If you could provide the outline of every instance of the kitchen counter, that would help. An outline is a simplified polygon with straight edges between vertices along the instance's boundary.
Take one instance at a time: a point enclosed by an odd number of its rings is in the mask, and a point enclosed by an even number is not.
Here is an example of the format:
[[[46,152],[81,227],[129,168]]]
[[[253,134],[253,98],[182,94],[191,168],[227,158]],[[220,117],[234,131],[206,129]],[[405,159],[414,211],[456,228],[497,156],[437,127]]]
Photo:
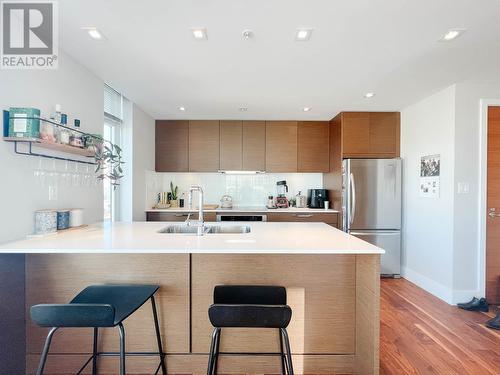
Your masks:
[[[0,252],[15,253],[183,253],[231,253],[250,254],[254,253],[283,254],[383,254],[384,250],[343,232],[324,223],[298,223],[226,222],[216,224],[224,226],[247,225],[251,227],[251,233],[229,234],[208,234],[199,237],[192,234],[170,234],[158,233],[159,230],[169,225],[182,225],[182,223],[160,222],[135,222],[131,223],[99,223],[80,229],[66,231],[40,237],[36,237],[0,245]]]
[[[217,207],[219,208],[213,209],[204,209],[204,212],[217,212],[231,213],[229,212],[240,213],[242,212],[247,213],[313,213],[322,214],[324,213],[337,214],[340,212],[338,210],[330,209],[327,210],[323,209],[301,208],[292,207],[290,208],[270,209],[266,207],[235,207],[228,209]],[[167,212],[178,213],[195,212],[199,211],[195,208],[191,209],[185,207],[181,208],[150,209],[149,209],[144,212]]]

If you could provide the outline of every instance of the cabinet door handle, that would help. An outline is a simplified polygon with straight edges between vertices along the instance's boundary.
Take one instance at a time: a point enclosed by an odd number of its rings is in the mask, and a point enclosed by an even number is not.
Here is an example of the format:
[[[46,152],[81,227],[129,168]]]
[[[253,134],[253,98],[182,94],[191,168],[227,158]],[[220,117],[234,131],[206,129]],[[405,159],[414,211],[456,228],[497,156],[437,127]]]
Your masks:
[[[178,217],[186,217],[190,214],[176,214],[173,216]]]
[[[296,217],[301,218],[308,218],[313,217],[313,214],[296,214]]]

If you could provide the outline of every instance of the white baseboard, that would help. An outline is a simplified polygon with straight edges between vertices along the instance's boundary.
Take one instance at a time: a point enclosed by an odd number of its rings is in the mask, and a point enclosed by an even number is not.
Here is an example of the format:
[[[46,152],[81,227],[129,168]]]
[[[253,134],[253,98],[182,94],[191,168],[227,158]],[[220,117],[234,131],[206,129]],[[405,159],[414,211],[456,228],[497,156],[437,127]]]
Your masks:
[[[449,288],[421,274],[403,266],[402,265],[401,271],[401,275],[406,279],[449,304],[453,304],[453,291]]]

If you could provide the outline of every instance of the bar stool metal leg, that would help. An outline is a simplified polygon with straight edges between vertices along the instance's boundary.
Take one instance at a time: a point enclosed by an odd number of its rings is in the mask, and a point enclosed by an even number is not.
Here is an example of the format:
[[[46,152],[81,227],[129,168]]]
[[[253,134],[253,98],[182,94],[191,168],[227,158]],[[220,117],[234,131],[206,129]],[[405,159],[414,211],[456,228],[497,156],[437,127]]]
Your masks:
[[[280,359],[281,363],[281,373],[282,375],[286,375],[287,373],[287,371],[285,367],[285,355],[283,345],[283,339],[280,330],[278,330],[280,342],[280,351],[281,355]]]
[[[215,345],[214,361],[213,370],[213,375],[215,375],[217,374],[217,370],[219,353],[220,342],[221,334],[221,328],[218,328]]]
[[[285,344],[287,361],[287,366],[289,375],[294,375],[294,373],[292,361],[292,355],[290,346],[289,339],[287,332],[285,328],[281,328],[281,333]]]
[[[92,367],[92,375],[97,375],[97,361],[98,353],[97,349],[98,341],[98,328],[96,327],[94,328],[93,343],[93,348]]]
[[[215,350],[218,333],[219,328],[214,328],[212,335],[211,344],[210,348],[208,365],[207,370],[207,375],[213,375],[215,360]]]
[[[122,323],[118,323],[120,338],[120,375],[126,375],[125,370],[125,331]]]
[[[43,350],[41,356],[39,365],[37,370],[36,375],[43,375],[44,368],[46,363],[47,357],[50,347],[52,338],[55,332],[58,328],[59,327],[54,327],[52,328],[51,328],[47,336]]]
[[[165,358],[165,354],[163,350],[158,319],[156,305],[154,296],[152,296],[151,299],[152,308],[154,320],[155,329],[158,348],[160,358],[160,362],[163,375],[167,375],[167,370]]]

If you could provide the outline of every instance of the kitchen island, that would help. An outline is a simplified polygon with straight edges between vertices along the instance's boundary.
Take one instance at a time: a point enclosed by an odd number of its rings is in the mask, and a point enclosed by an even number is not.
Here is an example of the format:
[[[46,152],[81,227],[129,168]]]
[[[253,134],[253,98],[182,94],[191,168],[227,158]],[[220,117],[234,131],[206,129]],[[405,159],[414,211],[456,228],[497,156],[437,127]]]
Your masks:
[[[250,233],[193,235],[158,233],[163,227],[180,223],[142,222],[134,223],[97,224],[84,228],[38,238],[32,238],[0,246],[0,253],[25,253],[26,285],[26,307],[39,303],[65,303],[87,285],[102,283],[156,283],[161,286],[157,301],[162,335],[166,348],[169,373],[204,373],[206,369],[211,330],[206,311],[211,303],[213,287],[219,284],[264,284],[285,286],[293,313],[289,329],[296,374],[356,373],[378,374],[379,308],[379,261],[383,250],[322,223],[210,223],[224,226],[249,225]],[[91,351],[92,329],[65,329],[56,334],[47,365],[47,374],[74,373]],[[246,351],[275,352],[279,346],[278,334],[269,330],[251,329],[228,329],[221,341],[222,351],[242,352]],[[127,338],[127,351],[154,351],[156,345],[149,306],[144,306],[126,322]],[[280,373],[279,358],[266,356],[254,357],[221,357],[219,373]],[[36,366],[46,331],[35,326],[27,318],[27,369],[30,374]],[[158,359],[150,357],[131,357],[126,361],[130,374],[154,373]],[[118,338],[116,330],[108,329],[101,336],[101,351],[117,350]],[[117,358],[104,357],[98,361],[101,373],[114,373]]]

